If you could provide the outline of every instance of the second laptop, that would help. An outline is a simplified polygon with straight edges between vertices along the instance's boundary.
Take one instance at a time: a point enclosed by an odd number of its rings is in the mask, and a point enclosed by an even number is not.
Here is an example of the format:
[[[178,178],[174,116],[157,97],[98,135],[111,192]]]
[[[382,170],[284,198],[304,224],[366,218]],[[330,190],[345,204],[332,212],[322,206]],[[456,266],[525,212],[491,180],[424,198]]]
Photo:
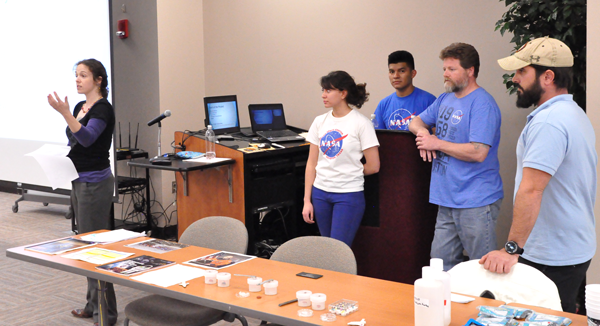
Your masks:
[[[283,105],[279,103],[280,104],[249,104],[249,113],[253,132],[266,139],[272,142],[301,141],[305,140],[303,137],[288,129],[286,123],[284,114]]]

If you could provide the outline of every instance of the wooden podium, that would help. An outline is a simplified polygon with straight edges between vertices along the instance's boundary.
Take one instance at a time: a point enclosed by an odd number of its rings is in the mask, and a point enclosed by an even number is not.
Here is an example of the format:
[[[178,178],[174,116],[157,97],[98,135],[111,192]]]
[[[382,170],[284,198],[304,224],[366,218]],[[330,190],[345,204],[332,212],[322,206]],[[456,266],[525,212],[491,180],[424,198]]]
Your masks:
[[[178,237],[180,237],[184,230],[195,221],[208,216],[227,216],[245,222],[244,205],[243,169],[244,165],[242,152],[216,144],[215,149],[216,157],[225,157],[234,159],[235,163],[232,167],[232,192],[231,203],[229,200],[228,167],[199,171],[187,174],[187,197],[184,193],[183,188],[184,181],[181,173],[176,173],[177,193]],[[197,137],[179,132],[175,132],[175,143],[180,144],[185,137],[185,149],[205,153],[205,140]]]
[[[438,206],[429,203],[429,192],[431,172],[431,163],[422,161],[415,143],[415,136],[409,132],[386,130],[376,130],[380,145],[379,151],[381,164],[380,173],[365,178],[365,194],[367,205],[362,225],[357,234],[352,247],[357,260],[359,275],[412,284],[417,279],[421,277],[421,266],[429,266],[431,243],[433,239]]]
[[[176,176],[177,181],[178,233],[179,237],[187,227],[197,220],[210,216],[228,216],[242,221],[247,226],[249,237],[249,253],[252,254],[254,241],[256,241],[260,231],[259,215],[263,212],[284,208],[287,213],[282,219],[287,237],[292,238],[303,234],[300,222],[304,223],[301,216],[305,169],[309,148],[304,141],[281,143],[286,148],[245,153],[236,149],[248,147],[248,141],[235,140],[233,141],[223,141],[215,146],[217,158],[232,158],[236,162],[231,166],[232,184],[229,188],[228,167],[192,172],[187,174],[188,195],[186,196],[181,189],[184,177],[178,172]],[[184,143],[187,150],[205,152],[205,140],[198,136],[175,132],[175,144]]]

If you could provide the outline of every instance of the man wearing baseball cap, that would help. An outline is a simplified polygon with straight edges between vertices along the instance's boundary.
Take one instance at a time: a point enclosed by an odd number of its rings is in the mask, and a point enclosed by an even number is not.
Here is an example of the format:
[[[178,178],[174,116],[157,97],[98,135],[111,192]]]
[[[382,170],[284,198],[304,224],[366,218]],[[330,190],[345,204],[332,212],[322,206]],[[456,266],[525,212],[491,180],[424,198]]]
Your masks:
[[[527,118],[527,123],[519,138],[517,146],[517,169],[515,187],[513,219],[505,249],[493,251],[483,257],[479,262],[488,270],[499,273],[508,273],[513,265],[519,262],[532,266],[542,272],[557,285],[564,311],[576,312],[576,297],[596,249],[594,206],[596,194],[596,176],[597,154],[595,148],[595,133],[587,116],[568,93],[572,80],[573,56],[570,49],[561,41],[547,37],[531,40],[511,56],[498,60],[499,65],[505,70],[516,70],[513,81],[518,88],[517,107],[528,108],[534,104],[535,109]]]

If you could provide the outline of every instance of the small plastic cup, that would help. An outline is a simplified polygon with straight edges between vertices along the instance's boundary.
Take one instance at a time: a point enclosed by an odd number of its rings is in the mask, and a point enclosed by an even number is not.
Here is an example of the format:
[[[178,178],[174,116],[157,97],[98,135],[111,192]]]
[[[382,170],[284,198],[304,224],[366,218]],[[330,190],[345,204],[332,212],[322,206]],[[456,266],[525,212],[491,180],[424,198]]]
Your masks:
[[[311,306],[311,302],[310,297],[312,294],[312,292],[307,290],[300,290],[302,291],[297,291],[296,296],[298,300],[298,306],[302,307],[306,307]]]
[[[204,271],[205,277],[205,284],[216,284],[217,282],[216,275],[217,277],[218,271],[214,270],[206,270]]]
[[[247,282],[249,286],[249,292],[260,292],[261,290],[261,285],[258,284],[262,282],[262,278],[258,277],[254,277],[256,278],[249,278],[248,277]]]
[[[274,280],[263,284],[264,289],[265,291],[265,295],[276,295],[277,293],[278,281]]]
[[[219,287],[229,287],[230,283],[231,275],[230,273],[222,272],[220,273],[218,273],[216,277],[217,279],[218,288]]]
[[[326,295],[322,293],[315,293],[310,296],[310,300],[312,304],[312,309],[315,310],[323,310],[325,309]]]

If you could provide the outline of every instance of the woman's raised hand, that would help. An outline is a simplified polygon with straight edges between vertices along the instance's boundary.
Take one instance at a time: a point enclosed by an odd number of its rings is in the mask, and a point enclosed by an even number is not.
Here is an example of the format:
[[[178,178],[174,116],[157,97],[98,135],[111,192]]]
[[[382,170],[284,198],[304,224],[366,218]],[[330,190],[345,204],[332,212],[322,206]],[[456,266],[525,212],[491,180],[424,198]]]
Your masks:
[[[68,99],[65,95],[65,98],[63,102],[55,91],[54,93],[54,98],[51,93],[48,96],[48,103],[58,112],[63,115],[68,114],[70,114],[70,109],[68,101]]]

